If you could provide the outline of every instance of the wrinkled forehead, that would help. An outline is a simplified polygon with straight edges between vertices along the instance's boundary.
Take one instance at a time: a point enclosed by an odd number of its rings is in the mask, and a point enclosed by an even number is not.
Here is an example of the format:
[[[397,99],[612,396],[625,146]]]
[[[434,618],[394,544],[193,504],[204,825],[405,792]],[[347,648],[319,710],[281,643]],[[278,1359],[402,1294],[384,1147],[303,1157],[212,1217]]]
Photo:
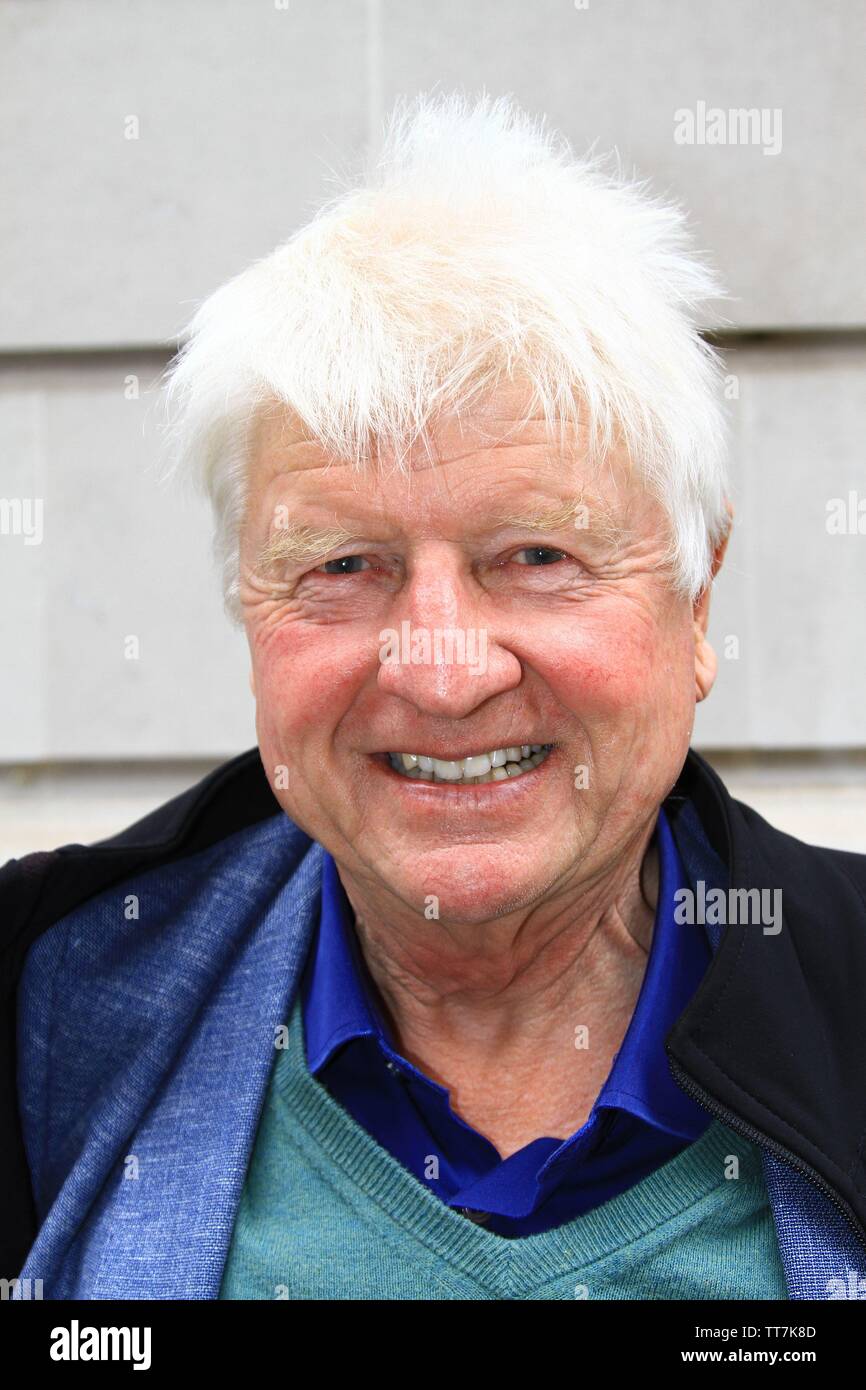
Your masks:
[[[607,450],[593,452],[582,414],[575,420],[558,417],[547,420],[541,407],[534,404],[528,387],[510,381],[456,411],[444,411],[430,420],[424,436],[400,446],[398,467],[397,449],[374,442],[361,470],[338,452],[328,449],[311,433],[300,416],[282,401],[269,400],[261,407],[251,435],[250,482],[255,489],[283,479],[289,492],[294,478],[301,495],[317,484],[357,487],[358,475],[372,483],[386,474],[393,485],[399,477],[439,470],[452,476],[461,462],[469,472],[474,464],[498,475],[504,486],[509,469],[515,471],[514,485],[529,484],[533,478],[557,479],[611,498],[621,494],[624,502],[634,489],[644,491],[621,440],[615,437]]]

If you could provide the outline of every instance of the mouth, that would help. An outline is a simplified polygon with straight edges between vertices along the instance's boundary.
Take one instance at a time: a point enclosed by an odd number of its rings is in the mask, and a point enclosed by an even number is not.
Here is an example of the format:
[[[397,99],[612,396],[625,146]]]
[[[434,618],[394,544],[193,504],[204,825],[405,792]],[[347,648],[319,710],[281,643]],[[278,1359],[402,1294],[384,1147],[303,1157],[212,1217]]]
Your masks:
[[[382,755],[394,772],[407,779],[424,782],[446,784],[453,787],[461,787],[514,780],[532,772],[547,759],[555,745],[548,743],[509,746],[454,759],[415,753],[387,753]]]

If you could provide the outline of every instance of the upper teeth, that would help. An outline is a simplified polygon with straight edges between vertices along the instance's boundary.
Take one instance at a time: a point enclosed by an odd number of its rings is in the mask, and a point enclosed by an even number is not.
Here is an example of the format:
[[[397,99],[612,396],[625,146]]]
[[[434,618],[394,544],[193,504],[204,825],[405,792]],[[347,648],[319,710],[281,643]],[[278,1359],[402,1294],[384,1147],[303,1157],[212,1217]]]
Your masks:
[[[397,771],[425,780],[462,781],[466,782],[502,780],[530,770],[546,757],[551,745],[536,744],[505,747],[455,760],[446,760],[418,754],[404,753],[389,755]]]

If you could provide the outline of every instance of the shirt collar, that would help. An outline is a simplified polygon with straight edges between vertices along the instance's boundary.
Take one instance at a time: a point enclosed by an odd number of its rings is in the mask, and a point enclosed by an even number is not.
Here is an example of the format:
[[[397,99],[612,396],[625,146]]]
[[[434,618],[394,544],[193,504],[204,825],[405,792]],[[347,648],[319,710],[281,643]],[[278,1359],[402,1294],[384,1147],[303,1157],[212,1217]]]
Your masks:
[[[675,893],[687,885],[687,877],[664,810],[660,808],[657,825],[657,841],[660,867],[658,900],[649,956],[638,999],[622,1043],[592,1111],[604,1108],[624,1110],[663,1130],[690,1139],[698,1137],[706,1118],[672,1078],[664,1050],[664,1039],[692,997],[711,959],[708,939],[701,928],[683,928],[674,921]],[[304,979],[302,998],[308,1066],[312,1074],[319,1074],[340,1047],[361,1036],[375,1039],[388,1057],[399,1057],[382,1014],[377,991],[362,956],[355,932],[353,912],[332,857],[326,851],[323,857],[322,897],[319,928]]]
[[[326,851],[323,856],[321,909],[319,927],[302,987],[304,1023],[308,1068],[315,1075],[326,1065],[339,1047],[356,1038],[367,1037],[388,1041],[385,1025],[374,999],[374,988],[357,942],[352,909],[339,877],[335,861]]]

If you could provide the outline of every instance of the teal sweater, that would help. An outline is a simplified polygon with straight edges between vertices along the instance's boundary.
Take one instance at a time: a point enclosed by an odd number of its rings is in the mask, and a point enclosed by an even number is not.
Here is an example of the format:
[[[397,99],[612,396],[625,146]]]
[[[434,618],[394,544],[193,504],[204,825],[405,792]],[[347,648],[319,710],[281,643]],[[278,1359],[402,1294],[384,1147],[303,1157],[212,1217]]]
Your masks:
[[[287,1047],[278,1050],[237,1215],[219,1297],[230,1299],[699,1299],[785,1299],[787,1292],[757,1148],[715,1120],[700,1138],[632,1188],[553,1230],[513,1240],[496,1236],[445,1205],[375,1141],[307,1071],[300,1004],[297,1000],[289,1021]]]

